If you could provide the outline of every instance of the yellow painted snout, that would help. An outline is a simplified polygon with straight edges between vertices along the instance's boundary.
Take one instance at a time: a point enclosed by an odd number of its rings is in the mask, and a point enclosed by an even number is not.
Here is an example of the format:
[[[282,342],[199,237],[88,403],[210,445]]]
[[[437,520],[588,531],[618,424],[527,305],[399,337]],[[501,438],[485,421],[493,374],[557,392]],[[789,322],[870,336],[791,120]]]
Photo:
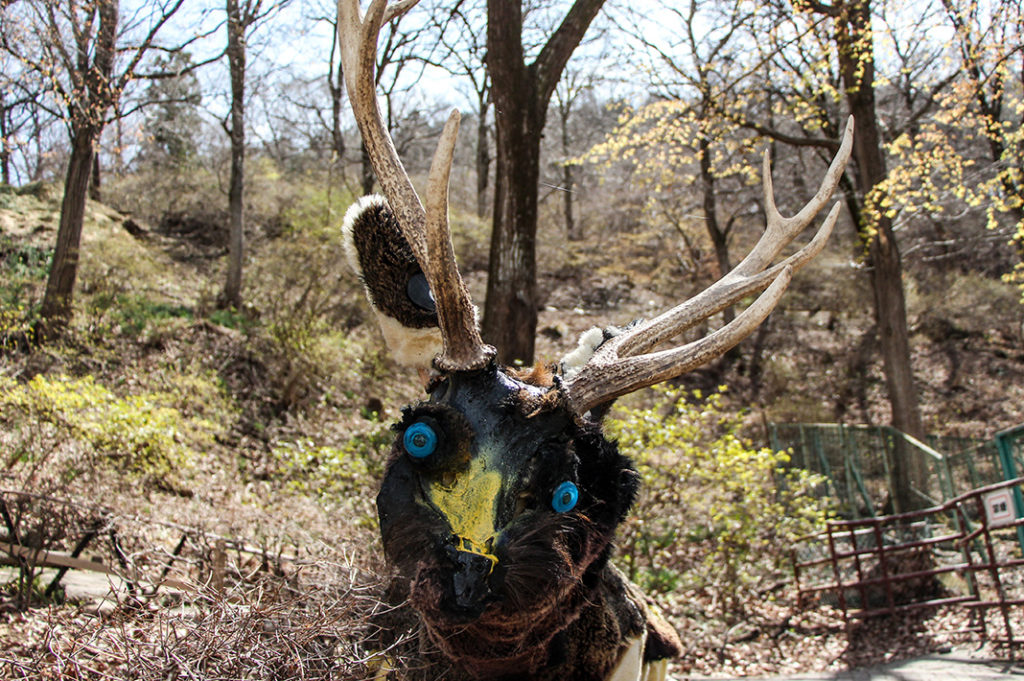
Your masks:
[[[467,470],[429,482],[427,490],[432,504],[445,516],[453,533],[457,539],[456,549],[485,557],[492,562],[491,570],[498,560],[492,552],[497,531],[495,527],[496,507],[501,487],[501,473],[488,467],[485,457],[475,457]]]
[[[491,564],[487,574],[492,573],[496,564],[498,563],[498,558],[489,551],[493,548],[493,538],[488,540],[488,543],[482,548],[475,545],[474,543],[462,536],[456,535],[457,541],[456,549],[460,551],[477,555],[489,560]]]

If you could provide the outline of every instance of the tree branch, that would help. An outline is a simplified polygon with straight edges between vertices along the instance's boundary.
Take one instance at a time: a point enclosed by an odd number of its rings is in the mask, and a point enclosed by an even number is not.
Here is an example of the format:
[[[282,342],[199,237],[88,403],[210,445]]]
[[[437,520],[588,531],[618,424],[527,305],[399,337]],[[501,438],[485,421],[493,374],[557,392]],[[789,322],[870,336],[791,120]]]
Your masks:
[[[140,80],[160,80],[177,78],[195,71],[202,67],[218,61],[225,55],[226,50],[223,50],[216,55],[204,60],[186,65],[181,68],[165,71],[158,71],[142,73],[136,73],[134,78]],[[168,49],[169,54],[177,51],[172,49]]]
[[[839,139],[810,137],[800,137],[788,134],[773,128],[756,123],[737,116],[719,108],[719,113],[740,127],[754,131],[761,135],[788,145],[800,147],[812,147],[823,148],[835,152],[840,147]]]
[[[570,57],[581,41],[593,20],[603,6],[604,0],[576,0],[557,29],[544,46],[533,65],[537,80],[537,96],[540,101],[546,103],[549,99]]]

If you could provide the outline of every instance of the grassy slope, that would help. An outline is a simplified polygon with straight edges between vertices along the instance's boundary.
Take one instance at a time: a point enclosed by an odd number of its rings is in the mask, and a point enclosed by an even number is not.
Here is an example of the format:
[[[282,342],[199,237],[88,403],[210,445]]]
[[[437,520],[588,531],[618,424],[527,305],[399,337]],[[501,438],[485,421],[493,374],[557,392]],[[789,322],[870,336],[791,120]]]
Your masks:
[[[191,252],[189,244],[153,233],[133,238],[123,226],[125,217],[103,205],[89,203],[74,329],[66,343],[29,354],[9,352],[0,357],[0,376],[22,383],[33,376],[93,376],[117,398],[134,396],[178,410],[175,437],[195,452],[190,465],[166,475],[133,476],[114,466],[92,465],[89,473],[56,485],[13,468],[3,474],[3,488],[21,486],[57,496],[104,502],[126,517],[137,514],[146,519],[122,530],[142,547],[172,549],[178,534],[149,521],[182,522],[214,533],[244,537],[278,552],[305,555],[320,566],[378,569],[373,518],[372,481],[379,473],[388,423],[418,394],[414,373],[392,365],[382,353],[380,335],[367,320],[357,283],[339,269],[328,239],[307,241],[292,234],[253,240],[250,321],[214,315],[208,307],[220,281],[215,251]],[[884,387],[878,357],[856,351],[871,323],[863,273],[847,264],[840,245],[798,278],[764,339],[765,359],[759,386],[741,361],[723,373],[701,372],[685,380],[692,386],[731,385],[730,408],[759,407],[767,419],[885,421]],[[927,282],[909,281],[915,365],[927,422],[938,432],[981,436],[1024,420],[1024,363],[1017,292],[993,280],[952,276]],[[656,235],[598,233],[567,251],[557,233],[542,232],[542,285],[549,306],[541,313],[539,359],[554,360],[573,347],[577,334],[592,325],[619,324],[664,309],[696,287],[669,253],[672,245]],[[52,195],[12,197],[0,211],[0,247],[10,251],[30,246],[43,250],[53,242],[59,203]],[[813,649],[796,640],[791,647],[773,642],[751,653],[746,640],[725,654],[731,668],[748,658],[747,671],[816,666],[841,645],[832,640]],[[476,300],[483,297],[486,231],[477,220],[456,217],[457,248]],[[682,624],[697,644],[687,667],[707,671],[724,668],[702,646],[722,652],[733,631],[728,623],[702,621]],[[11,429],[0,435],[5,452],[29,439],[54,446],[54,467],[96,453],[56,426],[31,439]],[[227,619],[208,618],[194,631],[197,638],[224,636]],[[26,303],[38,302],[42,281],[38,278],[18,295]],[[191,555],[201,565],[210,559],[210,542],[196,542]],[[318,295],[323,302],[310,321],[296,312]],[[348,623],[360,615],[332,611],[330,599],[313,601]],[[819,614],[805,626],[836,626]],[[235,595],[249,608],[252,592]],[[758,616],[785,618],[784,609]],[[27,646],[28,658],[44,649]],[[129,628],[152,625],[132,619]],[[0,623],[0,637],[14,625]]]

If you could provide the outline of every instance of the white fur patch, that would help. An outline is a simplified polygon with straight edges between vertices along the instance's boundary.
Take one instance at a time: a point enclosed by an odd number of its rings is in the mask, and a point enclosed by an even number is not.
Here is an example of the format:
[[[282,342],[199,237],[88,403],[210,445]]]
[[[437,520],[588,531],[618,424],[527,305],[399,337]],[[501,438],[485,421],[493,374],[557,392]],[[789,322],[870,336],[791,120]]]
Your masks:
[[[646,629],[643,634],[632,641],[620,659],[612,673],[607,677],[606,681],[643,681],[644,667],[642,660],[646,639]]]
[[[643,665],[643,670],[639,681],[668,681],[669,678],[667,674],[668,660],[662,659]]]
[[[360,198],[348,208],[344,216],[341,228],[342,230],[343,246],[348,263],[353,272],[361,277],[362,273],[359,263],[359,259],[354,237],[353,229],[354,223],[360,214],[368,208],[377,205],[386,205],[386,198],[377,194],[370,194]]]
[[[640,636],[632,640],[615,668],[605,681],[668,681],[667,672],[668,660],[659,660],[644,664],[643,659],[647,633],[646,629]]]
[[[604,332],[599,327],[594,327],[582,333],[579,339],[577,348],[562,358],[561,363],[562,378],[568,379],[575,375],[593,356],[596,350],[604,340]]]
[[[441,352],[443,343],[439,327],[413,328],[404,326],[397,320],[384,314],[379,310],[374,308],[383,335],[393,358],[402,365],[429,367],[434,356]]]

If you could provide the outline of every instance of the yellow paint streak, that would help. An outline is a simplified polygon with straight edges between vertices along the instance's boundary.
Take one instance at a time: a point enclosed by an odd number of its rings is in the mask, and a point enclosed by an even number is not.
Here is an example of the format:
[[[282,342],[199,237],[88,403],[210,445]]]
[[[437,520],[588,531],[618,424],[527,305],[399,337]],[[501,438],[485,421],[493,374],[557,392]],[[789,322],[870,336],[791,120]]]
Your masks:
[[[501,476],[499,471],[488,469],[485,457],[478,457],[473,459],[468,470],[458,473],[453,481],[446,485],[439,481],[432,482],[428,489],[431,501],[445,516],[454,534],[460,539],[459,548],[497,560],[489,551],[496,531],[494,526],[495,508],[501,484]]]

